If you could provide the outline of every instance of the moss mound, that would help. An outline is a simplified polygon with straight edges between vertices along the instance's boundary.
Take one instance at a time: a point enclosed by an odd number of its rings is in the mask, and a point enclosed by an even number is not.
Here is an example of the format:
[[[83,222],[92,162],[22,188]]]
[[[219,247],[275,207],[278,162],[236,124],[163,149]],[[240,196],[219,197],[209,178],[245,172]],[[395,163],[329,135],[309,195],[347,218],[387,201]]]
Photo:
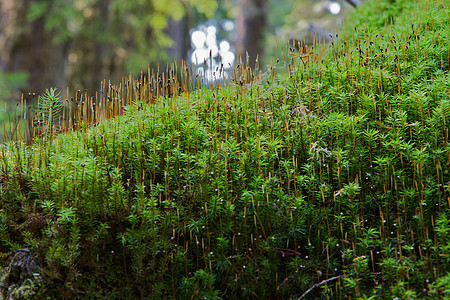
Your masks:
[[[124,114],[94,127],[56,136],[54,140],[38,139],[30,146],[14,142],[1,148],[0,248],[3,270],[8,268],[7,253],[26,247],[41,266],[35,277],[28,279],[30,297],[109,298],[243,299],[248,298],[408,298],[447,297],[450,292],[450,214],[450,147],[449,6],[445,3],[425,0],[392,5],[386,16],[374,9],[378,2],[369,1],[356,11],[344,29],[324,53],[291,53],[288,63],[271,66],[261,79],[252,83],[237,76],[233,82],[218,89],[201,88],[194,92],[171,98],[162,98],[151,104],[142,96],[126,108]]]

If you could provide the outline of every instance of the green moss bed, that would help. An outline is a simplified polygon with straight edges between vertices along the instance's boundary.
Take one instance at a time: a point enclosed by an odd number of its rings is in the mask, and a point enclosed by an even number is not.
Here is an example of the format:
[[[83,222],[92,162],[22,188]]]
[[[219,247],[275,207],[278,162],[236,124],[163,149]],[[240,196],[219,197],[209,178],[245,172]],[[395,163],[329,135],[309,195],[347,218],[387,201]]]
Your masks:
[[[260,73],[238,72],[233,80],[219,88],[201,86],[194,92],[151,100],[136,96],[120,116],[69,133],[37,138],[30,144],[11,142],[0,147],[0,291],[3,298],[143,299],[406,299],[450,297],[450,151],[449,138],[450,116],[450,10],[447,1],[378,1],[372,0],[356,9],[331,44],[315,46],[310,52],[288,49],[281,60]]]

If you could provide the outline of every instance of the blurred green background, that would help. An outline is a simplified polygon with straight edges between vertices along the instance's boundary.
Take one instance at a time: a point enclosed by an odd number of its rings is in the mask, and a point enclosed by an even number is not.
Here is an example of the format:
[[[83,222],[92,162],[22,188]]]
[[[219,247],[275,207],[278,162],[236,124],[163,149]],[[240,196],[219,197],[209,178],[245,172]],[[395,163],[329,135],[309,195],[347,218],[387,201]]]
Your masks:
[[[203,29],[205,38],[203,53],[210,53],[211,46],[218,56],[225,50],[230,52],[228,58],[235,59],[248,54],[252,66],[258,54],[259,68],[263,69],[277,53],[291,39],[302,40],[312,44],[312,33],[325,30],[329,33],[335,33],[349,11],[355,8],[343,0],[218,0],[45,0],[1,0],[0,5],[0,110],[0,137],[4,138],[21,114],[18,108],[23,96],[28,103],[49,87],[55,87],[65,92],[67,87],[71,94],[78,90],[86,90],[92,95],[99,91],[101,80],[105,80],[115,83],[128,74],[137,75],[150,69],[165,69],[167,64],[183,60],[190,66],[197,54],[192,37],[193,32]],[[215,26],[213,37],[216,41],[208,43],[206,30]]]

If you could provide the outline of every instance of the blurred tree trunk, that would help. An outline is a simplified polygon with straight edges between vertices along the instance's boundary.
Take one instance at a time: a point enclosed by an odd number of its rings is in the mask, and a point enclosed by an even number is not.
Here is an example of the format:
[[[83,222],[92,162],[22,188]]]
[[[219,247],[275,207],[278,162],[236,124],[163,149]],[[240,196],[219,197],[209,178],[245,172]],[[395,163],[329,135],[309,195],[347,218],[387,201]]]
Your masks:
[[[189,30],[192,26],[189,21],[189,17],[184,17],[178,21],[171,19],[168,25],[167,32],[168,36],[173,40],[173,44],[168,50],[171,55],[176,59],[179,60],[181,59],[186,60],[188,51],[190,47],[190,39]]]
[[[16,0],[2,0],[0,3],[0,45],[2,45],[0,48],[0,70],[5,71],[6,63],[9,59],[9,52],[11,41],[11,36],[14,32],[14,25],[16,17],[16,12],[14,11],[16,4]]]
[[[1,0],[0,5],[0,40],[3,46],[0,50],[0,66],[5,72],[26,71],[29,75],[28,83],[23,91],[25,96],[29,93],[40,93],[46,88],[50,86],[56,86],[63,88],[66,84],[63,74],[64,70],[64,60],[63,45],[59,46],[52,45],[52,34],[45,30],[45,22],[42,18],[31,22],[27,21],[27,16],[31,3],[39,0]]]
[[[72,80],[69,85],[76,89],[86,89],[92,97],[96,92],[100,90],[101,83],[109,74],[109,70],[112,66],[107,53],[109,48],[107,32],[110,21],[109,9],[112,1],[108,0],[97,0],[92,7],[92,14],[86,17],[83,26],[91,30],[73,37],[73,41],[71,45],[72,58],[70,75]]]
[[[344,0],[347,2],[352,6],[355,8],[361,5],[361,1],[359,0]]]
[[[255,65],[255,59],[263,54],[263,46],[265,30],[267,25],[267,15],[268,13],[266,0],[239,0],[240,12],[236,20],[237,26],[237,33],[238,35],[236,43],[236,48],[237,56],[242,58],[245,63],[247,52],[249,57],[249,64],[252,69]]]
[[[102,80],[107,78],[114,82],[130,71],[135,74],[140,70],[147,70],[147,65],[154,66],[171,60],[171,53],[185,58],[189,45],[189,35],[182,35],[189,31],[190,16],[186,14],[188,10],[206,12],[211,12],[215,6],[216,0],[188,1],[168,1],[154,0],[136,1],[102,0],[79,1],[69,0],[0,0],[0,70],[8,72],[15,71],[23,71],[29,74],[29,83],[24,92],[42,93],[46,88],[55,87],[63,90],[70,86],[71,91],[85,88],[92,97],[98,91]],[[172,53],[168,49],[171,45],[169,35],[174,41]],[[171,22],[168,29],[168,19],[179,20]]]

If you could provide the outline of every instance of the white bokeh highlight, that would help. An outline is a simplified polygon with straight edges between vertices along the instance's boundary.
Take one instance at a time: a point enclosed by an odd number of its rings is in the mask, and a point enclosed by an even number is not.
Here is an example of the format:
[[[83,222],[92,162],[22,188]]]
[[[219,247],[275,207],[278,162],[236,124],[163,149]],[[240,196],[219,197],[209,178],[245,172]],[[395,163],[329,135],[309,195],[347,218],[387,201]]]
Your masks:
[[[188,57],[189,63],[193,64],[196,74],[208,82],[213,82],[229,78],[229,73],[235,62],[235,57],[234,50],[230,43],[226,39],[219,40],[218,38],[219,30],[223,30],[226,32],[234,31],[235,27],[234,21],[228,20],[222,20],[220,23],[220,28],[217,24],[210,21],[197,27],[191,31],[191,46],[192,48]]]

